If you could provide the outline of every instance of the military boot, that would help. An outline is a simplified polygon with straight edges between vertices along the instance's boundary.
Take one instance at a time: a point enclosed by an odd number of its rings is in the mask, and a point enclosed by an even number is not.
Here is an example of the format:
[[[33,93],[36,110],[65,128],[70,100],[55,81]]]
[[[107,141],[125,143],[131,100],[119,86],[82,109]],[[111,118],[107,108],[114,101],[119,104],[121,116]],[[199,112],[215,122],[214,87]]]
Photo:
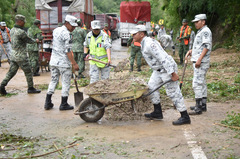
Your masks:
[[[138,66],[138,70],[136,71],[141,72],[142,71],[140,66]]]
[[[133,65],[130,65],[130,72],[134,71],[133,70]]]
[[[85,78],[87,78],[82,74],[81,73],[78,75],[78,79]]]
[[[47,94],[46,97],[44,108],[45,110],[49,110],[53,108],[54,104],[53,104],[51,99],[52,95],[53,94]]]
[[[28,94],[39,93],[42,91],[38,89],[33,88],[35,87],[31,87],[29,88],[28,89]]]
[[[0,68],[1,66],[1,58],[0,60]]]
[[[60,104],[59,110],[70,110],[74,109],[74,107],[69,105],[67,102],[68,98],[68,97],[62,97],[61,106]]]
[[[154,111],[152,113],[148,114],[144,114],[144,115],[147,119],[151,119],[152,120],[153,119],[158,120],[163,119],[162,108],[161,107],[161,103],[157,104],[153,104],[154,106]]]
[[[35,76],[39,76],[41,75],[37,72],[36,72],[32,75]]]
[[[201,105],[202,103],[202,111],[206,111],[205,112],[207,111],[207,107],[206,103],[207,101],[207,97],[203,97],[202,100]],[[190,109],[193,110],[194,110],[196,106],[191,106]]]
[[[5,86],[3,85],[1,85],[0,90],[0,94],[5,95],[3,96],[7,95],[7,93],[5,89]]]
[[[181,117],[177,120],[172,122],[173,125],[177,125],[190,124],[191,122],[189,115],[188,115],[187,111],[182,111],[184,112],[179,112],[181,113]]]
[[[197,115],[202,114],[202,98],[196,98],[196,105],[191,113],[190,111],[189,114],[190,115]]]

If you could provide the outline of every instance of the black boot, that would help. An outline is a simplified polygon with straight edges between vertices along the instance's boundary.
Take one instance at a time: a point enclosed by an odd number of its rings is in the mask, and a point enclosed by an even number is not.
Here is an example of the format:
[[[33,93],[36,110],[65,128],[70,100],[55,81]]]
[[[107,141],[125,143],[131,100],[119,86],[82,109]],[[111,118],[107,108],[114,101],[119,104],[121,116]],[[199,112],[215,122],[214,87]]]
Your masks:
[[[188,114],[190,115],[197,115],[202,114],[202,98],[196,98],[196,105],[193,110],[193,111]]]
[[[62,97],[61,106],[60,104],[59,110],[70,110],[74,109],[74,107],[69,105],[67,102],[68,98],[68,97]]]
[[[181,117],[177,120],[172,122],[173,125],[177,125],[190,124],[191,122],[189,115],[188,115],[187,111],[182,111],[184,112],[179,112],[181,113]]]
[[[1,66],[1,58],[0,60],[0,68]]]
[[[133,70],[133,65],[130,65],[130,72],[134,71]]]
[[[85,78],[87,78],[82,74],[81,73],[78,75],[78,79]]]
[[[40,93],[42,91],[34,88],[35,87],[30,87],[29,89],[28,87],[28,92],[29,94],[36,93]]]
[[[3,96],[7,95],[7,93],[5,89],[5,86],[3,85],[1,85],[0,90],[0,94],[5,95]]]
[[[136,71],[141,72],[142,71],[140,66],[138,66],[138,70]]]
[[[202,111],[206,111],[205,112],[207,111],[207,107],[206,103],[207,101],[207,97],[203,97],[202,100]]]
[[[158,120],[163,119],[162,108],[161,107],[161,103],[157,104],[153,104],[154,106],[154,111],[152,113],[148,114],[144,114],[146,118],[153,120],[152,119]]]
[[[51,100],[52,94],[47,94],[46,97],[44,108],[45,110],[49,110],[53,108],[54,105]]]
[[[40,74],[36,72],[32,75],[35,76],[40,76]]]

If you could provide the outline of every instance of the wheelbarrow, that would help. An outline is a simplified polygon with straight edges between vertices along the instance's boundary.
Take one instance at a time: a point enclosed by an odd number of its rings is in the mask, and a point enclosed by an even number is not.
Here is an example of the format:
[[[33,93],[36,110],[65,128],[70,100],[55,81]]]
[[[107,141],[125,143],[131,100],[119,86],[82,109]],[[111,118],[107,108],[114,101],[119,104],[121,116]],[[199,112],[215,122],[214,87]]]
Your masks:
[[[102,118],[104,114],[105,110],[105,107],[111,105],[128,101],[132,101],[137,99],[146,97],[150,95],[154,92],[156,91],[164,85],[173,80],[170,80],[163,82],[161,85],[154,89],[155,90],[150,91],[147,89],[136,90],[123,92],[124,93],[109,93],[93,94],[89,94],[89,98],[84,98],[86,99],[82,100],[74,114],[76,115],[80,115],[80,118],[87,122],[96,122]]]

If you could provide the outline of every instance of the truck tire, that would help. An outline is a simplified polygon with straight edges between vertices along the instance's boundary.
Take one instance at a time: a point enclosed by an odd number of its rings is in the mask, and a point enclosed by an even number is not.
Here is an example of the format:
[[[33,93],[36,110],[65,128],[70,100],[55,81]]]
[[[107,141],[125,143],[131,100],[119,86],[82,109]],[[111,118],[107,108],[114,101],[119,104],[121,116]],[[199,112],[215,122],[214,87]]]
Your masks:
[[[92,110],[103,107],[103,104],[91,98],[87,98],[83,100],[80,104],[79,109],[78,107],[78,112],[89,111],[87,110]],[[96,122],[102,118],[104,114],[105,109],[104,108],[93,112],[92,112],[81,114],[80,115],[80,119],[81,117],[84,121],[89,122]]]

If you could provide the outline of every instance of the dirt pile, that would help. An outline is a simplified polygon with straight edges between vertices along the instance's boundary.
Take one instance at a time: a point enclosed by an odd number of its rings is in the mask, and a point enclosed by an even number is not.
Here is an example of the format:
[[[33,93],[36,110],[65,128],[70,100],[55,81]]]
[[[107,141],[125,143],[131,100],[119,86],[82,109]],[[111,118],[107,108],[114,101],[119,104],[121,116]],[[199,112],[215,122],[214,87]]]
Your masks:
[[[137,79],[113,79],[103,80],[93,83],[89,85],[84,89],[84,93],[88,95],[98,94],[117,93],[124,93],[124,92],[140,90],[146,89],[148,88],[145,82],[141,79],[135,78]]]

